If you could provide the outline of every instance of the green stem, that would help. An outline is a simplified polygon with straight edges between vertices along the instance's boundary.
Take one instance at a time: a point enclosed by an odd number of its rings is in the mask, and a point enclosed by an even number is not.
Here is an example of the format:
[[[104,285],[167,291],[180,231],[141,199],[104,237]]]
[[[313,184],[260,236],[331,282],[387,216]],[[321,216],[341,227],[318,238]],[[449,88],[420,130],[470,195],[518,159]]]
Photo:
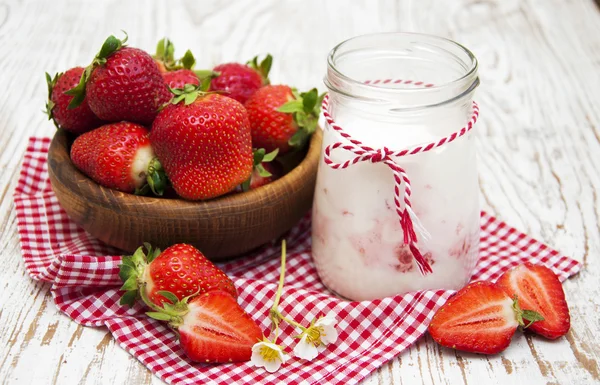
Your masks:
[[[285,274],[286,256],[286,241],[282,239],[282,246],[281,267],[279,283],[275,298],[274,303],[272,307],[272,311],[276,312],[281,315],[277,309],[278,307],[281,296],[284,283]]]
[[[281,319],[282,320],[293,326],[294,326],[304,331],[306,330],[306,327],[289,318],[285,317],[280,313],[278,312]]]

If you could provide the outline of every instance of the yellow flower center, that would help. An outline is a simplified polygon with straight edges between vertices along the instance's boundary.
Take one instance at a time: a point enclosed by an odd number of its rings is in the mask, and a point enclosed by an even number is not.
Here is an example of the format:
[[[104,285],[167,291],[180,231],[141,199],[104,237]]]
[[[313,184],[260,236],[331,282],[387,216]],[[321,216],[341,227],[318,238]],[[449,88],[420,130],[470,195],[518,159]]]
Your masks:
[[[308,343],[312,343],[316,348],[324,343],[321,340],[321,336],[325,336],[326,335],[323,327],[321,326],[315,326],[308,328],[306,332],[307,340]]]
[[[259,352],[263,359],[268,362],[272,362],[277,360],[281,357],[279,357],[279,352],[276,350],[268,346],[264,345],[263,345],[260,350]]]

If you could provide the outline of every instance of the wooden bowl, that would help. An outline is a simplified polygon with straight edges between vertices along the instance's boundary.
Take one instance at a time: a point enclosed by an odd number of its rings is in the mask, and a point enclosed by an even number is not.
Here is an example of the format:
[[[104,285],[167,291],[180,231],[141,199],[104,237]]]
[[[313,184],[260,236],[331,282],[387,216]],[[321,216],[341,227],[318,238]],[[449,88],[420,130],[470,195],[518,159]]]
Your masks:
[[[319,129],[312,137],[309,148],[303,160],[292,170],[281,178],[269,184],[247,192],[229,195],[211,200],[194,202],[180,199],[172,199],[138,196],[102,187],[79,171],[72,163],[69,154],[72,138],[62,130],[58,130],[51,143],[48,155],[48,167],[51,184],[60,204],[71,218],[91,234],[106,243],[131,253],[145,241],[162,248],[183,242],[192,244],[201,250],[210,260],[221,260],[240,255],[280,236],[298,222],[311,208],[322,139],[322,134]]]

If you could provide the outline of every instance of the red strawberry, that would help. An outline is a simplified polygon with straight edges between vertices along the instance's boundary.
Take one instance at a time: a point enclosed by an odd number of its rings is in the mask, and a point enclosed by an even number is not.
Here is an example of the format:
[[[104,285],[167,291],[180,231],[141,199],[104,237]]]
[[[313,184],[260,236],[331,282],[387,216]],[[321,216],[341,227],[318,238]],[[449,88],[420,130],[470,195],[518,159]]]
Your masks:
[[[76,138],[71,148],[70,156],[75,166],[85,174],[102,186],[130,193],[146,193],[150,188],[156,195],[161,195],[166,183],[164,172],[151,147],[147,129],[140,125],[127,122],[121,122],[105,125],[92,131],[87,132]]]
[[[177,88],[182,89],[184,88],[185,84],[192,84],[196,86],[200,86],[200,82],[196,74],[192,70],[188,69],[181,69],[177,70],[163,73],[163,78],[168,86],[173,89]]]
[[[154,311],[146,313],[150,317],[163,321],[167,321],[171,327],[175,328],[179,334],[180,345],[186,354],[191,360],[204,363],[222,363],[246,361],[250,360],[252,352],[252,346],[263,337],[262,331],[247,313],[237,304],[236,300],[227,293],[220,291],[211,291],[192,298],[194,299],[185,298],[179,302],[171,293],[165,293],[172,301],[168,310],[151,306]]]
[[[161,306],[165,299],[160,293],[166,291],[173,293],[179,300],[192,295],[216,290],[223,291],[233,298],[237,298],[237,291],[232,281],[228,276],[205,257],[199,250],[188,244],[176,244],[166,249],[161,253],[160,249],[153,249],[149,244],[145,244],[148,254],[144,253],[143,247],[138,248],[132,256],[124,256],[122,265],[120,267],[120,276],[124,283],[121,289],[125,292],[120,303],[132,305],[137,296],[138,288],[142,297],[154,304]]]
[[[269,83],[268,74],[272,64],[272,56],[268,55],[259,65],[257,56],[246,65],[238,63],[226,63],[217,66],[212,70],[218,74],[211,82],[210,91],[222,91],[227,92],[226,96],[233,98],[243,104],[262,86]]]
[[[103,124],[103,123],[91,110],[85,97],[79,106],[75,108],[69,109],[68,106],[73,97],[64,93],[76,86],[79,82],[84,69],[81,67],[76,67],[66,71],[64,74],[57,74],[52,79],[47,72],[46,77],[48,85],[49,98],[46,105],[46,109],[49,119],[52,119],[57,127],[76,134],[80,134],[91,130]]]
[[[557,276],[548,267],[526,263],[505,272],[496,283],[512,297],[517,296],[522,307],[536,311],[543,316],[545,320],[531,324],[530,330],[549,339],[556,339],[566,334],[570,328],[570,315],[562,285]]]
[[[170,100],[171,95],[156,64],[150,55],[139,49],[135,48],[123,47],[125,40],[121,41],[111,35],[105,42],[90,66],[85,69],[80,83],[68,93],[75,96],[71,105],[79,105],[86,95],[91,109],[99,118],[109,121],[118,121],[125,120],[147,125],[151,124],[162,105]]]
[[[319,96],[315,88],[308,92],[298,95],[296,91],[285,85],[267,85],[258,90],[245,104],[250,122],[252,134],[253,145],[258,148],[263,148],[267,151],[272,151],[278,148],[281,154],[285,154],[292,148],[303,148],[311,134],[316,130],[323,95]]]
[[[538,313],[527,311],[522,311],[516,300],[512,300],[501,288],[489,282],[476,282],[468,285],[459,291],[444,304],[435,314],[429,326],[429,332],[434,340],[444,346],[469,352],[488,354],[498,353],[507,348],[518,326],[524,326],[524,318],[531,321],[540,319]]]
[[[184,91],[174,90],[178,96],[160,112],[153,124],[150,137],[153,146],[175,190],[182,198],[192,200],[208,199],[219,196],[231,191],[249,177],[252,171],[253,159],[250,131],[247,115],[243,106],[233,99],[217,94],[205,94],[188,84]]]

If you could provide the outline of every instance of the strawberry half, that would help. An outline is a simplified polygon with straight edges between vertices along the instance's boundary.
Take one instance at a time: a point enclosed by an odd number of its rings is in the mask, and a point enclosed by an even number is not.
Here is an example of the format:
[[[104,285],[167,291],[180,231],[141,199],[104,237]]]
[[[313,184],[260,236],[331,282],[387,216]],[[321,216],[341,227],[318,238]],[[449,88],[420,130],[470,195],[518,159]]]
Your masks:
[[[172,293],[180,300],[187,296],[217,290],[225,292],[233,298],[237,298],[237,291],[232,281],[226,274],[207,259],[199,250],[188,244],[176,244],[166,249],[162,252],[158,249],[153,249],[151,245],[145,243],[144,247],[138,248],[132,256],[124,256],[120,268],[120,277],[124,283],[121,290],[125,292],[121,299],[121,304],[127,304],[132,306],[136,299],[138,290],[152,303],[160,306],[167,299],[158,293],[162,291],[167,291]],[[148,252],[143,252],[145,247]]]
[[[73,164],[81,171],[102,186],[129,193],[145,194],[150,190],[156,195],[162,195],[167,183],[166,177],[160,163],[156,157],[150,143],[148,130],[144,127],[134,123],[120,122],[105,125],[94,130],[87,132],[76,138],[72,145],[70,153]]]
[[[534,310],[543,316],[544,320],[533,324],[528,329],[549,339],[556,339],[566,334],[570,328],[570,314],[561,282],[556,275],[548,267],[526,263],[505,272],[496,283],[511,296],[517,296],[522,307]]]
[[[300,149],[306,145],[311,134],[315,132],[317,127],[320,108],[324,94],[319,96],[317,90],[313,89],[308,92],[299,94],[293,89],[285,85],[267,85],[258,90],[245,104],[250,122],[253,146],[257,148],[263,148],[269,152],[279,148],[280,154],[285,154],[292,148]]]
[[[212,80],[210,86],[210,91],[222,91],[227,96],[234,99],[243,104],[260,88],[264,85],[269,83],[268,74],[272,65],[272,56],[268,55],[258,64],[258,57],[255,57],[245,65],[238,63],[227,63],[216,66],[213,70],[216,74]]]
[[[525,327],[524,319],[533,322],[542,318],[534,312],[521,310],[517,301],[508,296],[503,289],[493,283],[480,281],[468,285],[459,291],[444,304],[435,314],[429,326],[429,332],[433,339],[441,345],[455,349],[470,352],[486,354],[496,354],[507,348],[515,332],[519,326]]]
[[[86,96],[91,109],[99,118],[109,121],[120,121],[124,120],[147,125],[151,124],[162,105],[170,100],[171,95],[153,58],[147,53],[140,49],[123,46],[128,38],[120,40],[111,35],[104,43],[101,49],[90,65],[85,69],[77,86],[70,90],[68,94],[74,97],[69,107],[75,107],[82,103]]]
[[[210,199],[227,193],[249,178],[252,171],[253,159],[251,137],[247,114],[243,106],[233,99],[217,94],[208,94],[189,84],[182,90],[172,90],[176,97],[159,113],[152,126],[150,137],[153,146],[177,194],[185,199],[192,200]]]
[[[225,292],[216,290],[208,292],[192,298],[188,297],[179,300],[170,292],[160,292],[172,302],[165,303],[163,308],[148,303],[153,311],[145,314],[155,319],[168,322],[170,326],[178,331],[179,335],[180,345],[186,354],[191,360],[204,363],[222,363],[248,361],[252,354],[252,346],[263,337],[262,331],[252,319],[237,303],[235,299]]]
[[[57,128],[61,128],[75,134],[80,134],[101,126],[104,122],[95,115],[90,108],[85,97],[79,106],[75,108],[68,108],[73,96],[67,95],[66,92],[76,86],[79,82],[84,69],[81,67],[76,67],[68,70],[64,73],[56,74],[53,78],[46,72],[46,78],[48,86],[48,100],[46,104],[46,111],[48,118],[53,120]]]

